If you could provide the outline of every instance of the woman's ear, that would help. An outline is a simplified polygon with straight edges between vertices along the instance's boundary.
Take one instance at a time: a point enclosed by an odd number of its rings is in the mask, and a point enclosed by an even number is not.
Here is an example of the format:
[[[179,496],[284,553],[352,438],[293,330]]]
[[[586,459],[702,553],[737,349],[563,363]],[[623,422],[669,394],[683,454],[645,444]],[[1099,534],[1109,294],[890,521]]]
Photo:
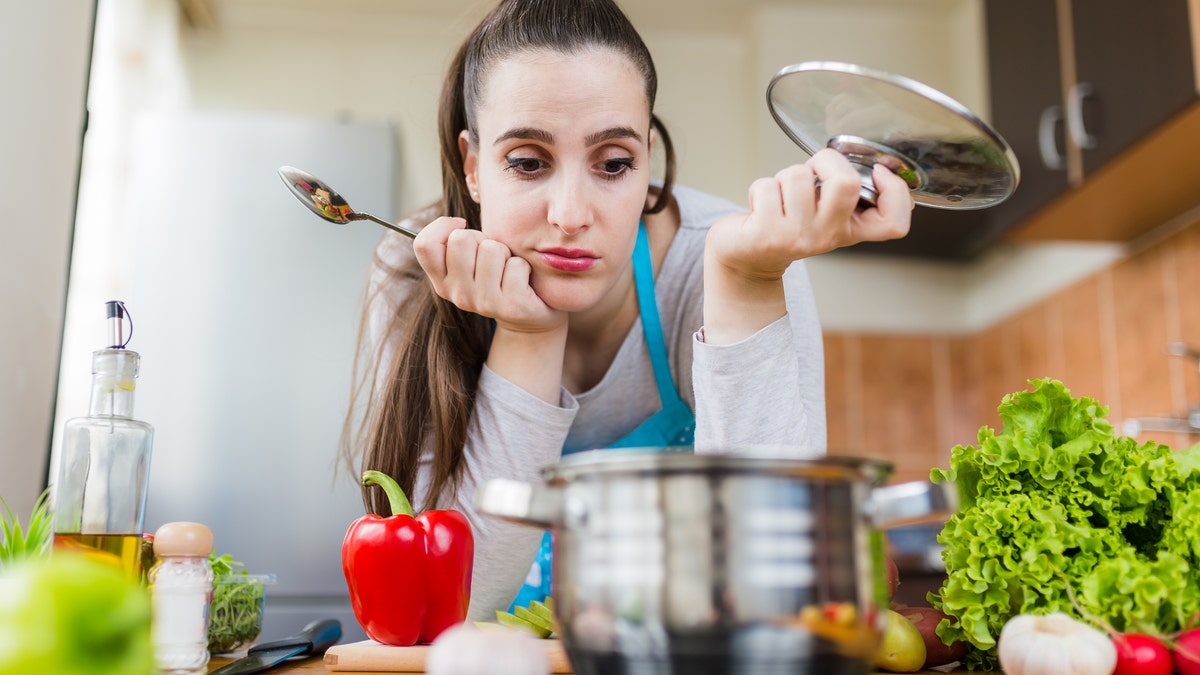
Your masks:
[[[459,151],[463,159],[464,177],[467,187],[473,201],[479,203],[478,174],[478,151],[471,142],[469,130],[462,130],[458,138]]]

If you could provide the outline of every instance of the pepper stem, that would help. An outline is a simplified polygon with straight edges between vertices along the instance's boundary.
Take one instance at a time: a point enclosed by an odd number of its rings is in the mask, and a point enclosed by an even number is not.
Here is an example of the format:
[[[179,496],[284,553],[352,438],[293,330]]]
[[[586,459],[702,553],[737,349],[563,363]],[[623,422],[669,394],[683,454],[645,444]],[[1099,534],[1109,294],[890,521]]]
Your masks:
[[[392,515],[404,515],[412,517],[414,512],[410,502],[397,482],[388,475],[376,470],[365,470],[362,475],[361,483],[364,487],[375,485],[383,489],[388,499]]]

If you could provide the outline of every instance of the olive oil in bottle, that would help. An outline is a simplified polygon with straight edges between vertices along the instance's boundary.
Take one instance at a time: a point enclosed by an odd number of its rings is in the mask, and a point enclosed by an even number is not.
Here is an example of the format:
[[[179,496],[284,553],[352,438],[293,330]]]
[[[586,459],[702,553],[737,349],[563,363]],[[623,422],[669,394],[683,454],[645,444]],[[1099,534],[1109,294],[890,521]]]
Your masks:
[[[119,301],[111,301],[105,304],[111,337],[109,346],[93,353],[93,383],[88,417],[69,419],[65,426],[57,479],[52,487],[56,551],[82,547],[96,555],[120,564],[132,580],[141,577],[140,549],[149,476],[153,429],[149,424],[133,419],[133,396],[140,365],[140,354],[126,348],[125,324],[128,317],[124,304]]]

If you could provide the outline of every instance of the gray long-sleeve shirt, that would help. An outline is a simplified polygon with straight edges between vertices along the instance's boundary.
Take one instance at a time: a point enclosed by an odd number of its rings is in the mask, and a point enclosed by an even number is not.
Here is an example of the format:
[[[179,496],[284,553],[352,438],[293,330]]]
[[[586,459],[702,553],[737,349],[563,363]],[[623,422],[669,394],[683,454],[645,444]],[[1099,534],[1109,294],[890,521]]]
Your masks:
[[[787,315],[736,345],[712,346],[702,342],[703,249],[708,228],[719,218],[740,209],[732,203],[678,185],[673,190],[680,207],[681,223],[655,279],[656,295],[671,368],[680,395],[696,412],[695,448],[698,453],[737,449],[758,445],[792,448],[797,456],[821,455],[825,450],[824,364],[821,334],[813,296],[803,262],[794,262],[785,275]],[[631,328],[606,374],[591,390],[574,395],[562,388],[558,405],[549,404],[483,367],[465,449],[466,469],[458,494],[438,507],[459,509],[471,522],[475,538],[475,556],[469,619],[493,619],[495,610],[507,608],[522,585],[540,544],[541,530],[505,522],[479,513],[474,506],[475,487],[494,477],[539,484],[541,468],[557,463],[563,452],[608,447],[661,408],[640,318]],[[383,286],[389,275],[379,267],[371,273],[370,333],[377,343],[410,285]],[[389,232],[377,250],[385,264],[396,267],[414,254],[407,238]],[[423,457],[413,502],[428,506],[428,457]],[[385,344],[381,354],[385,363],[391,352]]]

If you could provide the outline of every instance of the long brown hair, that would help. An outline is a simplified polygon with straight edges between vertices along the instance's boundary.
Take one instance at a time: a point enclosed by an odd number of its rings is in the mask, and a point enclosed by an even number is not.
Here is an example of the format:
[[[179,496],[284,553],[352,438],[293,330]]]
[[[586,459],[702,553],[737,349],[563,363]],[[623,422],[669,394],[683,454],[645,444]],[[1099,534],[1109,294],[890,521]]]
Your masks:
[[[490,348],[491,330],[488,319],[462,310],[437,295],[414,259],[406,265],[389,269],[386,284],[411,284],[414,288],[391,318],[384,339],[374,346],[372,362],[376,363],[389,345],[394,357],[385,367],[354,368],[362,373],[347,416],[341,454],[350,465],[360,451],[363,455],[362,468],[376,469],[395,478],[414,503],[431,509],[459,484],[463,469],[463,452],[481,370]],[[464,129],[478,142],[474,120],[488,71],[497,63],[517,53],[545,49],[571,54],[595,46],[614,49],[628,57],[643,75],[652,124],[662,142],[666,173],[654,203],[643,211],[648,214],[661,212],[670,201],[675,168],[674,148],[662,122],[652,113],[658,78],[649,51],[630,22],[613,0],[501,0],[462,44],[451,61],[439,102],[438,128],[443,184],[442,199],[432,207],[439,215],[462,217],[472,229],[480,229],[479,205],[469,195],[458,139]],[[427,443],[433,443],[429,494],[414,495],[419,459]],[[363,496],[367,512],[387,515],[390,509],[381,491],[364,489]],[[360,327],[360,345],[365,345],[366,317]],[[364,410],[359,413],[355,402],[365,396]]]

